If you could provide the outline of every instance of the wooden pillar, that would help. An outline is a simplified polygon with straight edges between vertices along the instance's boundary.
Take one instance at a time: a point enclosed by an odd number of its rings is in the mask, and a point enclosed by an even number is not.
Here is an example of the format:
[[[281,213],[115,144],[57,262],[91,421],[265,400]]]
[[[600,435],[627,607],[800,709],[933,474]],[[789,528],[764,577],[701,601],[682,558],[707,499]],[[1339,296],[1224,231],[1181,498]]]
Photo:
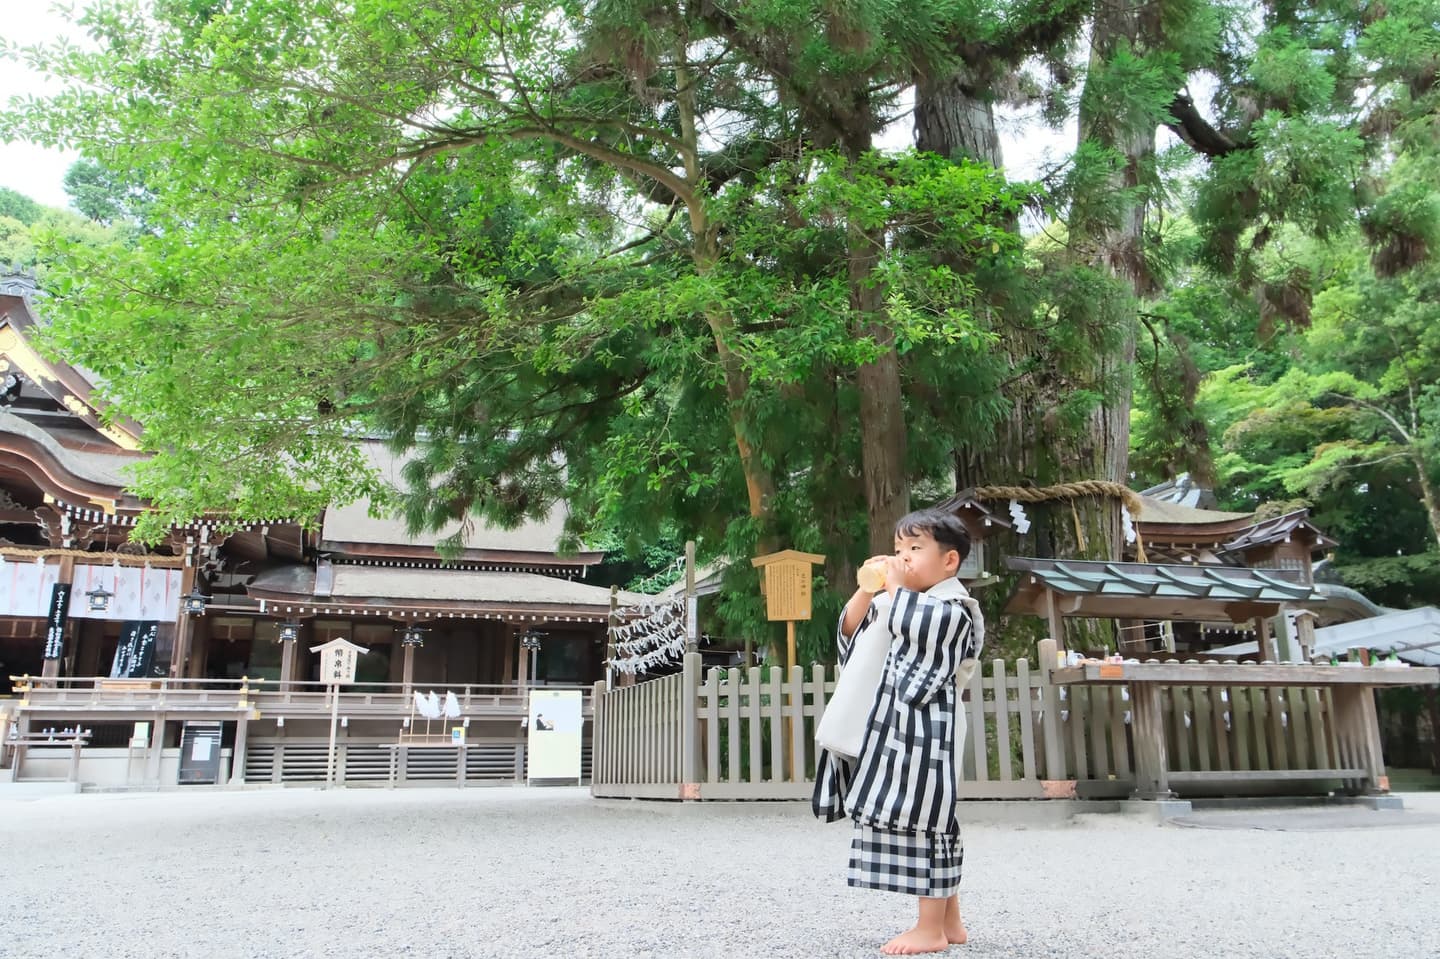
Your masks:
[[[1334,688],[1332,700],[1336,713],[1335,728],[1340,761],[1343,765],[1363,769],[1367,778],[1364,783],[1345,781],[1349,792],[1385,793],[1389,791],[1388,779],[1385,772],[1373,687],[1354,685],[1345,685]]]
[[[501,671],[501,685],[508,685],[516,675],[516,666],[515,662],[516,644],[514,627],[509,622],[501,622],[502,633],[501,646],[503,653],[503,659]]]
[[[1063,623],[1059,608],[1058,598],[1053,590],[1045,589],[1045,609],[1050,632],[1050,638],[1054,640],[1058,650],[1064,651],[1066,647]]]
[[[604,684],[607,690],[613,687],[613,670],[609,663],[617,657],[617,650],[615,644],[615,630],[619,623],[618,610],[618,586],[612,585],[610,589],[609,608],[606,630]]]
[[[194,624],[192,629],[186,674],[188,678],[204,678],[207,665],[211,641],[211,630],[209,621],[203,620]]]
[[[293,680],[297,646],[301,640],[297,636],[297,640],[281,640],[282,650],[282,659],[280,671],[279,691],[284,692],[290,691],[292,679]]]
[[[73,584],[75,563],[73,556],[66,555],[60,558],[56,584]],[[66,623],[63,632],[65,648],[72,648],[77,641],[79,626],[77,622],[69,617],[67,609]],[[61,659],[43,659],[41,676],[45,678],[59,677],[62,673],[63,653]],[[74,596],[72,585],[70,599],[73,603]],[[42,630],[41,636],[43,644],[45,634]]]
[[[1253,619],[1254,629],[1257,640],[1258,656],[1258,663],[1273,662],[1270,650],[1270,633],[1268,619],[1261,614]]]
[[[1168,786],[1167,758],[1160,687],[1154,683],[1139,682],[1131,684],[1134,745],[1136,764],[1136,789],[1133,798],[1145,800],[1167,799],[1174,797]]]
[[[518,657],[517,681],[518,687],[523,691],[527,687],[530,680],[529,673],[529,651],[520,646],[519,634],[512,626],[510,631],[511,645]]]
[[[229,781],[231,785],[244,785],[245,776],[246,753],[248,741],[249,711],[241,714],[238,721],[232,754],[231,772]]]
[[[415,646],[408,644],[404,644],[403,649],[402,674],[401,679],[404,695],[410,695],[413,682]]]
[[[695,602],[695,568],[696,542],[688,539],[685,545],[685,627],[687,631],[685,646],[686,652],[696,652],[698,648],[698,623],[690,621]],[[793,665],[793,643],[792,655],[788,665]]]
[[[185,612],[182,599],[181,607],[177,618],[170,666],[168,674],[171,678],[185,678],[185,666],[189,653],[196,615]],[[182,597],[188,596],[195,586],[197,571],[195,566],[193,553],[187,552],[186,564],[183,568],[180,589]]]
[[[154,718],[150,748],[147,753],[145,780],[146,784],[158,784],[161,776],[161,764],[165,738],[165,721],[166,717],[164,713],[157,713]]]

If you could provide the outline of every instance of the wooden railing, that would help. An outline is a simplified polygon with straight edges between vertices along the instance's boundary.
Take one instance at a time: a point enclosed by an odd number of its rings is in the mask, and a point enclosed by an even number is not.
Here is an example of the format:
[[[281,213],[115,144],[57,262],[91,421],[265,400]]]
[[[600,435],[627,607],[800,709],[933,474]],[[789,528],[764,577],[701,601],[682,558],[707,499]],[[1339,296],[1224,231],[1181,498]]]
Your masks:
[[[1041,642],[1038,663],[994,661],[975,672],[963,698],[966,726],[958,788],[961,798],[1081,798],[1286,788],[1327,789],[1334,785],[1351,792],[1386,789],[1370,686],[1440,682],[1435,670],[1357,672],[1338,667],[1176,664],[1164,685],[1144,678],[1118,683],[1056,669],[1055,643]],[[598,796],[779,799],[809,796],[815,772],[814,730],[834,689],[835,672],[822,666],[790,669],[712,669],[702,679],[699,654],[688,654],[682,673],[610,691],[596,683],[596,761],[591,791]]]
[[[24,677],[12,677],[20,703],[28,710],[52,714],[72,712],[92,714],[137,712],[200,713],[238,712],[253,709],[290,716],[329,715],[328,686],[314,682],[277,683],[255,678],[232,680],[198,679],[113,679],[94,677]],[[341,686],[341,708],[353,718],[387,719],[408,716],[413,702],[412,691],[456,694],[463,716],[478,718],[517,718],[524,715],[528,687],[517,684],[426,684],[358,683]],[[588,693],[587,685],[546,685],[544,689],[578,689]],[[592,707],[588,694],[582,707],[588,717]]]

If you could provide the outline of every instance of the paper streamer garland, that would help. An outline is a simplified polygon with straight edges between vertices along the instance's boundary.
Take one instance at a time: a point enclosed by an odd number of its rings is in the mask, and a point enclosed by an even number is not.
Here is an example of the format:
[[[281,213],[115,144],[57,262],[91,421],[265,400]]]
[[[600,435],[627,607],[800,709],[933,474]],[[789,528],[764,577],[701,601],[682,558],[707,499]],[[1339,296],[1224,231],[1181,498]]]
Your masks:
[[[610,633],[616,655],[605,663],[616,672],[631,675],[647,672],[652,667],[677,660],[684,655],[688,630],[686,598],[682,596],[661,603],[649,600],[617,612],[620,618],[637,617],[622,625],[611,626]]]

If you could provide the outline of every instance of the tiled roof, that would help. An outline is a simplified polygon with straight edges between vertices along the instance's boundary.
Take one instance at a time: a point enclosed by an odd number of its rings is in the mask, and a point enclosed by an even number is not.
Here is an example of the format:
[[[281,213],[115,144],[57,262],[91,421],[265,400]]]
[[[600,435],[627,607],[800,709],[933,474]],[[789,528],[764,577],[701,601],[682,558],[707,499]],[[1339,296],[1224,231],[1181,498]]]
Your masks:
[[[1320,549],[1336,545],[1336,541],[1324,535],[1308,518],[1308,510],[1300,509],[1269,520],[1262,521],[1243,531],[1235,538],[1225,543],[1224,548],[1227,552],[1239,551],[1290,539],[1297,530],[1304,530],[1313,541],[1312,549]]]

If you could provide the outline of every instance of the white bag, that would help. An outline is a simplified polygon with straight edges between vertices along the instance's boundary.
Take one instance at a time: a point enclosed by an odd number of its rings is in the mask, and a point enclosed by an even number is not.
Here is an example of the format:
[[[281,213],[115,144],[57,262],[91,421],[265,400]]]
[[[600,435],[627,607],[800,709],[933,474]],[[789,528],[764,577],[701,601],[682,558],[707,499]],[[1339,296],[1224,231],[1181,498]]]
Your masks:
[[[874,706],[893,637],[888,627],[890,596],[882,593],[876,597],[877,614],[871,624],[856,637],[848,661],[837,679],[835,691],[827,704],[816,731],[816,741],[822,747],[833,753],[853,759],[858,756],[870,714]]]
[[[859,755],[870,716],[876,702],[893,636],[888,625],[891,598],[888,593],[879,593],[873,602],[877,613],[870,625],[856,638],[848,660],[837,680],[835,690],[817,727],[815,737],[818,744],[830,752],[853,760]],[[983,641],[984,624],[978,604],[957,580],[949,579],[931,588],[927,594],[940,599],[960,599],[971,613],[977,653]],[[967,688],[979,664],[978,659],[970,658],[960,662],[957,668],[957,688],[962,691]],[[957,704],[955,733],[957,750],[963,745],[965,730],[965,711]]]

